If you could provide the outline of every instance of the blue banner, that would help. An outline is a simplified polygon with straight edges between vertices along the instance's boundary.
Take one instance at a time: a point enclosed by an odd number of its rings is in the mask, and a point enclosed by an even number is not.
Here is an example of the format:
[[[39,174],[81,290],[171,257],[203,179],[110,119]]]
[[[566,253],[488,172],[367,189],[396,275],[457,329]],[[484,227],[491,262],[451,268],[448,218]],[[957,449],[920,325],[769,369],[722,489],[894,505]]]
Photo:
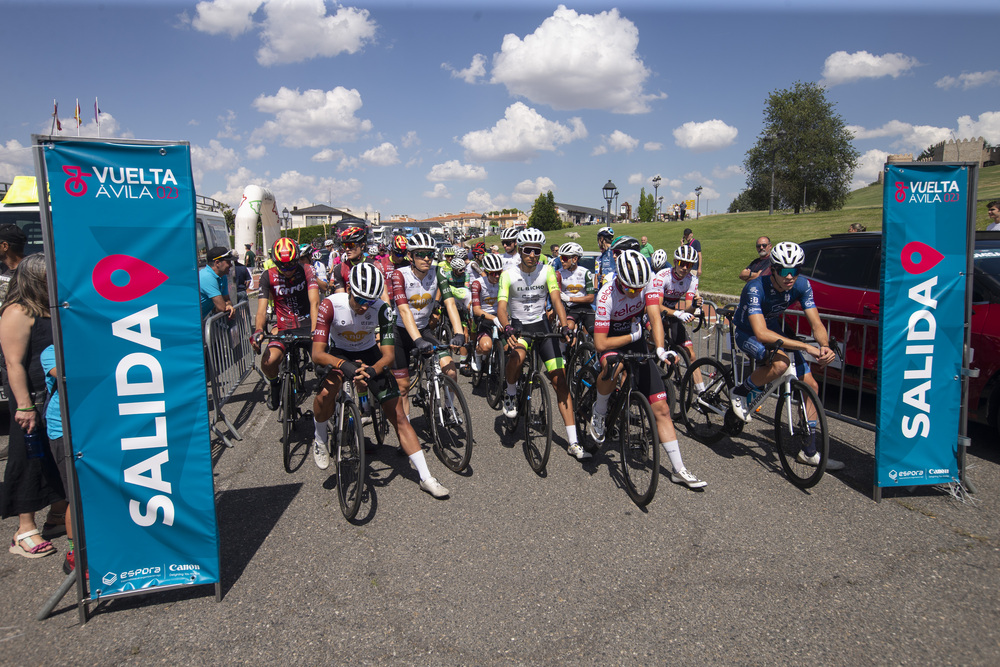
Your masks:
[[[51,198],[52,220],[66,392],[62,400],[69,418],[79,484],[92,600],[127,591],[185,584],[211,584],[219,581],[218,539],[210,448],[195,239],[195,194],[187,144],[133,144],[93,141],[58,141],[44,145],[44,158]]]
[[[883,205],[883,231],[876,446],[876,487],[939,484],[958,479],[957,458],[961,393],[961,373],[965,318],[968,224],[969,167],[931,163],[916,165],[889,165],[885,170]]]

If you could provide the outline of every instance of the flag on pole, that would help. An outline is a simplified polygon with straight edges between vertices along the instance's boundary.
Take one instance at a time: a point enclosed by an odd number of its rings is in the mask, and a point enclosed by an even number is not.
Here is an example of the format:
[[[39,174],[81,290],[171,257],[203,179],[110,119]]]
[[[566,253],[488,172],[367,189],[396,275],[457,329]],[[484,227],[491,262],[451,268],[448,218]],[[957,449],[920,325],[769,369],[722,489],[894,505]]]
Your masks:
[[[81,112],[78,97],[76,101],[75,113],[74,118],[75,118],[79,128],[82,123]]]
[[[98,137],[100,137],[100,111],[98,103],[98,99],[99,98],[95,97],[94,110],[95,121],[97,125]]]
[[[54,108],[52,115],[54,120],[54,124],[55,128],[61,131],[62,127],[58,117],[58,105],[55,99],[53,100]]]

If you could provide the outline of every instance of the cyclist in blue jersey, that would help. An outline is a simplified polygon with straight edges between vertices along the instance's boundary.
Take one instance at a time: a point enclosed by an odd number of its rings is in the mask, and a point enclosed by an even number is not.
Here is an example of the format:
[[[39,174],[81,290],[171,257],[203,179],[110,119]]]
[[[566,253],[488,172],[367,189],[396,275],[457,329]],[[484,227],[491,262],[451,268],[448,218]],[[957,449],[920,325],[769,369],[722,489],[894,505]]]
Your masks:
[[[785,373],[791,362],[787,353],[791,352],[794,359],[796,374],[814,389],[818,391],[818,385],[803,354],[808,354],[824,366],[834,360],[835,354],[829,345],[829,335],[819,316],[808,280],[798,272],[804,261],[804,252],[797,243],[784,242],[773,246],[771,253],[771,275],[761,275],[748,281],[742,291],[738,308],[733,319],[734,332],[737,345],[759,364],[742,384],[734,389],[731,398],[733,412],[745,422],[751,417],[749,407],[758,392]],[[782,331],[781,316],[789,306],[796,302],[800,302],[818,346],[804,342]],[[802,463],[818,465],[820,458],[813,443],[796,457]],[[767,354],[765,346],[782,341],[782,348],[776,352],[770,365],[762,363]],[[811,425],[815,425],[816,407],[810,403],[807,407],[807,416]],[[828,458],[827,470],[843,469],[843,463]]]
[[[597,231],[599,249],[602,251],[596,263],[595,278],[596,280],[595,289],[598,290],[608,281],[608,277],[614,274],[615,269],[614,265],[614,261],[611,250],[611,244],[614,237],[614,230],[610,227],[603,227]]]

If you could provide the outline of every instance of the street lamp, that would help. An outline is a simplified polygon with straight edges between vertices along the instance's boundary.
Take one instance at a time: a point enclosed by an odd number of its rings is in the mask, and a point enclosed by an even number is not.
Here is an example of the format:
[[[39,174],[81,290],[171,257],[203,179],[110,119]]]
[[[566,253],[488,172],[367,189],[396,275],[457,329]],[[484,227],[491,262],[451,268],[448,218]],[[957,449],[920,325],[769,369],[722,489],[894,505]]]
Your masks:
[[[657,200],[657,219],[659,219],[659,216],[662,212],[662,207],[663,197],[659,196]]]
[[[814,166],[814,162],[810,161],[807,165],[800,165],[799,169],[803,176],[803,203],[802,205],[803,211],[805,210],[807,205],[806,192],[807,183],[806,178],[810,175],[812,170]]]
[[[610,179],[602,189],[602,193],[607,204],[607,220],[606,225],[611,225],[611,203],[617,194],[617,187]]]
[[[700,195],[703,189],[703,186],[699,186],[694,189],[696,196],[696,219],[700,218],[699,210],[700,200]]]
[[[486,237],[487,217],[486,212],[481,215],[481,237]]]
[[[772,173],[769,215],[773,215],[774,209],[774,196],[775,174],[776,152],[778,148],[778,141],[784,138],[786,134],[786,130],[778,130],[776,134],[769,134],[764,137],[765,142],[772,146]]]
[[[290,230],[291,226],[291,220],[289,212],[286,206],[282,211],[281,221],[283,225],[285,230]]]
[[[662,180],[660,175],[656,175],[652,180],[652,184],[654,185],[654,204],[659,201],[658,194],[658,187]],[[658,208],[657,206],[655,211],[654,209],[654,220],[658,219]]]

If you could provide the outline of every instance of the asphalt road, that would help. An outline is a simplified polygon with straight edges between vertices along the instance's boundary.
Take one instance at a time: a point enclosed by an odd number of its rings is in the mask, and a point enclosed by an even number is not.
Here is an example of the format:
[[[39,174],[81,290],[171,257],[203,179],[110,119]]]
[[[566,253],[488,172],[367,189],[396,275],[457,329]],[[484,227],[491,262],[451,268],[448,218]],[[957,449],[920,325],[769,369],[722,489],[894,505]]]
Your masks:
[[[429,454],[431,469],[453,494],[439,501],[418,490],[416,474],[398,453],[394,434],[373,458],[371,487],[356,524],[346,523],[338,509],[332,470],[318,471],[305,449],[312,429],[303,424],[294,474],[283,472],[276,417],[262,405],[262,388],[251,376],[226,410],[246,437],[230,450],[213,443],[223,563],[223,601],[216,604],[211,586],[100,603],[88,624],[80,627],[72,592],[43,623],[33,617],[62,580],[62,555],[33,561],[8,554],[0,557],[0,643],[4,664],[318,664],[721,664],[998,664],[1000,660],[1000,535],[998,517],[1000,443],[984,429],[975,429],[969,472],[979,493],[960,501],[939,488],[892,489],[880,504],[872,501],[874,434],[833,420],[831,453],[848,464],[805,493],[787,482],[771,447],[770,417],[755,420],[738,440],[725,439],[711,448],[681,436],[687,466],[710,484],[697,492],[663,480],[654,500],[646,510],[631,504],[619,483],[613,454],[582,464],[566,454],[561,424],[545,478],[530,471],[518,442],[501,442],[495,414],[480,395],[471,398],[476,440],[470,473],[456,476]],[[2,521],[6,534],[14,535],[16,520]]]

